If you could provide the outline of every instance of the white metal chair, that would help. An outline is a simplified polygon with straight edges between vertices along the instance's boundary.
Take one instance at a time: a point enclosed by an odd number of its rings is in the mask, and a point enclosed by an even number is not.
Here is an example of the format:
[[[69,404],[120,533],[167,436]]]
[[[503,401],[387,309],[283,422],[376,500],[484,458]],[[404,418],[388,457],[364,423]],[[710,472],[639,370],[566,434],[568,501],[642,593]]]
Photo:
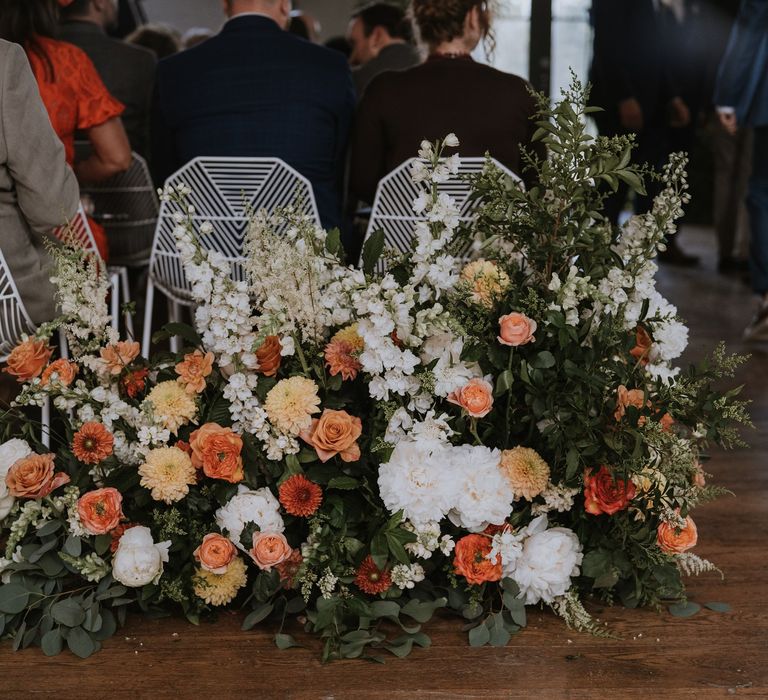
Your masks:
[[[249,223],[249,212],[263,209],[270,212],[293,204],[319,224],[320,220],[311,185],[307,179],[279,158],[239,158],[197,157],[166,180],[166,186],[187,185],[191,190],[187,203],[195,208],[191,217],[194,225],[211,222],[214,232],[201,237],[202,246],[224,254],[230,263],[232,279],[245,280],[243,247]],[[193,306],[191,287],[187,281],[174,236],[174,213],[182,211],[178,203],[164,201],[161,205],[151,256],[146,300],[142,347],[146,357],[149,353],[155,288],[159,289],[168,299],[170,321],[181,321],[181,306]],[[178,339],[173,338],[172,349],[178,351]]]
[[[35,333],[36,327],[30,318],[19,293],[1,249],[0,251],[0,363],[5,363],[14,347],[20,343],[24,334],[31,335]],[[42,428],[41,440],[46,447],[50,447],[50,401],[46,398],[42,408],[41,424]]]
[[[59,228],[55,232],[55,236],[61,240],[65,240],[81,247],[89,254],[101,258],[94,236],[84,209],[81,203],[73,218],[67,225]],[[115,330],[119,329],[121,297],[125,302],[130,302],[130,288],[127,268],[123,266],[108,266],[107,271],[109,276],[111,289],[110,302],[111,323]],[[126,328],[131,337],[134,333],[133,318],[127,311],[124,316]]]
[[[365,240],[378,230],[383,230],[385,235],[385,247],[401,253],[410,253],[416,223],[426,220],[424,216],[413,211],[413,202],[423,190],[423,185],[414,183],[411,178],[410,171],[412,164],[418,159],[412,158],[404,162],[380,181],[377,188],[366,233]],[[457,175],[452,176],[445,182],[438,185],[439,193],[447,193],[453,198],[460,212],[460,221],[465,224],[472,221],[478,202],[471,200],[472,188],[467,176],[481,173],[487,162],[486,158],[481,157],[461,158]],[[524,187],[522,181],[518,176],[496,160],[490,159],[493,164]],[[470,242],[464,250],[459,251],[459,257],[468,256],[471,251],[472,244]],[[385,268],[385,261],[378,261],[378,271],[383,272]]]

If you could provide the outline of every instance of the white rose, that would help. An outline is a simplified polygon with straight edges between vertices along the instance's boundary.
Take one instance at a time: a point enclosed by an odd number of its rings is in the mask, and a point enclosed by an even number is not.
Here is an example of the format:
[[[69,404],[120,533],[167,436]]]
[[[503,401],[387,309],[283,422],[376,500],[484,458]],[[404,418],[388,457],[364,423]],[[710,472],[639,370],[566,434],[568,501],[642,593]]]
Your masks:
[[[122,535],[112,562],[113,576],[119,582],[129,587],[139,587],[158,582],[163,572],[163,563],[168,562],[169,556],[170,541],[155,544],[149,527],[137,526],[129,529]]]
[[[527,605],[542,601],[550,603],[557,597],[565,594],[571,586],[571,577],[579,574],[579,568],[583,558],[582,547],[575,533],[569,529],[560,527],[547,529],[547,516],[542,515],[532,521],[527,530],[529,534],[523,545],[523,550],[517,562],[512,577],[521,589],[520,597],[524,597]]]
[[[4,520],[8,515],[13,506],[15,499],[8,491],[6,483],[6,477],[11,466],[17,461],[32,454],[32,449],[26,441],[19,439],[12,439],[0,445],[0,521]]]

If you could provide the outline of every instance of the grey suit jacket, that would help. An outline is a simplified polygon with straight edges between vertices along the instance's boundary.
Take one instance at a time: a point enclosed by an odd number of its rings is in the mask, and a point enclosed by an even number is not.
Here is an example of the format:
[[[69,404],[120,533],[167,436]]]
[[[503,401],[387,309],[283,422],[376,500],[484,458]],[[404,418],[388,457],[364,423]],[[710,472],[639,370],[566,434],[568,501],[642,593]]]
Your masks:
[[[72,217],[79,204],[79,188],[74,174],[66,164],[64,148],[52,127],[26,56],[19,45],[0,40],[0,246],[31,319],[38,324],[50,320],[55,316],[54,287],[50,281],[51,263],[43,242],[49,232]]]
[[[367,63],[354,69],[352,73],[354,82],[359,100],[369,83],[376,77],[382,73],[391,71],[406,70],[422,63],[422,57],[419,51],[415,46],[405,43],[395,43],[384,48],[379,52],[378,56]]]
[[[77,46],[89,56],[109,92],[126,106],[122,119],[133,150],[146,158],[148,154],[149,134],[149,122],[157,58],[150,50],[111,38],[95,23],[84,21],[70,21],[61,25],[58,38]]]

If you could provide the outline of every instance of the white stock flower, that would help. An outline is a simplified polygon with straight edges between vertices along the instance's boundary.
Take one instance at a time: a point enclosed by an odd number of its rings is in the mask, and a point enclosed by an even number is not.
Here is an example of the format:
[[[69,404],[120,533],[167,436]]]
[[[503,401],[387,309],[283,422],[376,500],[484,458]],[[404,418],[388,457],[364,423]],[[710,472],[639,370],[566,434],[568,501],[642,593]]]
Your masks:
[[[227,504],[216,511],[215,518],[217,524],[237,547],[245,551],[240,539],[243,530],[248,523],[255,523],[262,532],[282,533],[285,528],[283,520],[279,512],[280,504],[268,488],[262,488],[254,491],[240,484],[237,493]]]
[[[0,445],[0,521],[4,520],[10,512],[16,499],[9,493],[6,481],[6,477],[11,466],[17,461],[32,454],[32,449],[26,441],[20,439],[14,438]]]
[[[135,526],[125,531],[119,540],[118,547],[112,561],[112,572],[114,579],[129,587],[140,587],[158,582],[163,572],[163,564],[169,561],[170,541],[155,543],[149,528],[141,526]]]

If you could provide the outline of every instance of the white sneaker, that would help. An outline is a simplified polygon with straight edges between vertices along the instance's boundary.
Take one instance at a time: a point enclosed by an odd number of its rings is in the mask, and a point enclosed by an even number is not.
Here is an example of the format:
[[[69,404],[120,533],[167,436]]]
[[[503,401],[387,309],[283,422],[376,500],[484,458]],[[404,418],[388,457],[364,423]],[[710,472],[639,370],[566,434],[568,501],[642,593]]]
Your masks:
[[[754,317],[750,324],[745,330],[743,334],[743,340],[746,342],[751,342],[768,341],[768,294],[762,300]]]

